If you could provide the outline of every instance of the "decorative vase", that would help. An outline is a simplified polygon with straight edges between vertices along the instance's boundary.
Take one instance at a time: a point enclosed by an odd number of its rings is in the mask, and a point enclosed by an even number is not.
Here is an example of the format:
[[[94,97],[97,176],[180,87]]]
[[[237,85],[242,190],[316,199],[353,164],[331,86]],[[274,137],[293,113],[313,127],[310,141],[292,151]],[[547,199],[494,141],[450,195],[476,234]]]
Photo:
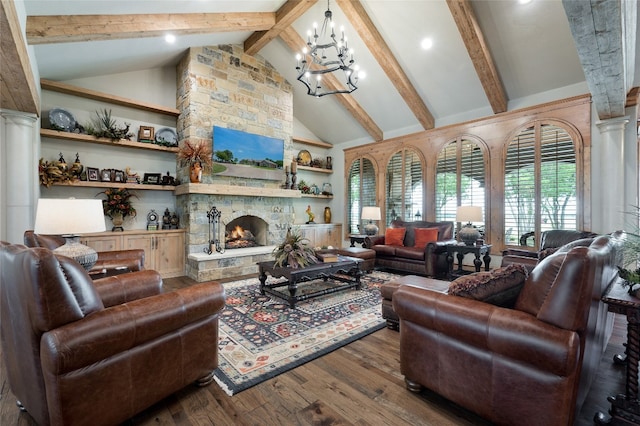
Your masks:
[[[122,214],[120,213],[115,213],[112,218],[113,227],[112,228],[112,232],[119,231],[123,231],[123,226],[124,218]]]
[[[331,223],[331,217],[332,215],[331,210],[329,206],[328,206],[324,208],[324,219],[325,223]]]
[[[193,183],[200,183],[201,181],[202,173],[202,169],[200,163],[195,163],[191,165],[190,174],[190,182]]]

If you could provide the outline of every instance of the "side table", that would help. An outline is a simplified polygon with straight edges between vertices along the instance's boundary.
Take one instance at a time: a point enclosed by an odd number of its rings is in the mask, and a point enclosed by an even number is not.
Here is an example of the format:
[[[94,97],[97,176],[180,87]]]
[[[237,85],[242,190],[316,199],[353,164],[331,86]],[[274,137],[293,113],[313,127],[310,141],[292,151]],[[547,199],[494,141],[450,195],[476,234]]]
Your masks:
[[[355,242],[359,243],[364,248],[364,244],[365,238],[369,236],[370,235],[362,234],[351,234],[349,235],[350,241],[350,247],[355,247]]]
[[[476,245],[470,246],[463,243],[461,244],[450,244],[446,246],[447,252],[447,259],[449,267],[449,279],[465,274],[465,273],[462,267],[462,261],[465,254],[471,253],[475,255],[474,264],[476,272],[480,272],[483,260],[486,272],[490,270],[490,262],[491,260],[490,253],[492,245],[490,244]],[[454,254],[457,253],[458,267],[454,272],[453,266],[454,262]]]
[[[625,393],[607,397],[611,405],[609,412],[610,416],[600,412],[595,413],[594,420],[595,424],[607,424],[636,425],[640,424],[640,405],[638,387],[638,366],[640,358],[640,299],[628,293],[628,289],[622,286],[623,279],[619,279],[611,284],[602,297],[602,301],[607,304],[608,311],[625,315],[627,319],[627,342],[625,352],[626,356],[616,355],[613,362],[620,363],[622,359],[626,362],[626,378]]]

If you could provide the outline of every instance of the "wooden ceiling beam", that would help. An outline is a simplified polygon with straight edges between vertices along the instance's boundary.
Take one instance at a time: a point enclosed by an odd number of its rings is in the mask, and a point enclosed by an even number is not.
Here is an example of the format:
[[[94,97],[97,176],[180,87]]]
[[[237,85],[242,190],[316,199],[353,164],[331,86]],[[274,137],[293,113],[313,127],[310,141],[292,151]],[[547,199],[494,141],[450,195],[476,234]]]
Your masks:
[[[221,32],[250,31],[261,31],[270,29],[276,24],[276,12],[239,12],[237,13],[202,13],[180,14],[140,14],[118,15],[68,15],[28,16],[26,28],[27,42],[32,45],[54,43],[92,41],[164,36],[168,31],[175,35],[202,34]]]
[[[373,120],[355,100],[350,94],[335,94],[334,97],[341,104],[367,132],[375,141],[379,141],[383,140],[383,131],[377,126]],[[279,36],[293,52],[299,52],[307,44],[292,27],[288,27],[281,32]],[[325,74],[322,81],[328,90],[335,90],[343,87],[333,74]]]
[[[335,0],[367,46],[369,50],[394,85],[417,119],[426,131],[435,127],[435,121],[433,116],[422,99],[388,46],[368,15],[360,1],[356,0]]]
[[[507,111],[507,98],[503,85],[481,29],[478,23],[475,13],[469,0],[447,0],[447,3],[474,66],[477,74],[494,113],[500,113]]]
[[[0,8],[0,109],[12,110],[40,115],[40,102],[36,84],[31,67],[25,41],[23,37],[15,6],[13,1],[0,1]]]
[[[319,0],[289,0],[276,12],[275,25],[270,29],[263,31],[256,31],[245,41],[244,46],[245,53],[252,55],[256,54],[271,41],[279,36],[282,31],[291,25]]]

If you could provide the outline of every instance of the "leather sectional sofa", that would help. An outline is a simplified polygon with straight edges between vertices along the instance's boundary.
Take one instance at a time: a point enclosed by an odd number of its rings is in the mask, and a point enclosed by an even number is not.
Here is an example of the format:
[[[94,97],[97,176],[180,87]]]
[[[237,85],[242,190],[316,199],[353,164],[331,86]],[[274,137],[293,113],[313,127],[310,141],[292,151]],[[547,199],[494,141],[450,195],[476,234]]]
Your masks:
[[[411,274],[415,274],[432,277],[447,275],[448,269],[446,245],[457,242],[453,239],[454,223],[449,221],[439,222],[415,221],[411,222],[394,220],[387,229],[405,228],[405,233],[401,245],[392,245],[385,239],[385,235],[374,236],[365,238],[364,247],[374,250],[376,254],[375,267],[391,269]],[[430,242],[423,246],[415,246],[416,240],[416,231],[417,229],[438,228],[437,240]]]
[[[561,248],[538,263],[526,279],[513,308],[500,307],[485,302],[408,285],[399,287],[393,294],[393,307],[400,320],[400,356],[401,370],[409,390],[419,392],[423,386],[499,425],[572,425],[593,380],[612,329],[613,316],[600,299],[604,291],[617,277],[617,266],[620,261],[619,239],[606,235],[572,244],[572,248]]]

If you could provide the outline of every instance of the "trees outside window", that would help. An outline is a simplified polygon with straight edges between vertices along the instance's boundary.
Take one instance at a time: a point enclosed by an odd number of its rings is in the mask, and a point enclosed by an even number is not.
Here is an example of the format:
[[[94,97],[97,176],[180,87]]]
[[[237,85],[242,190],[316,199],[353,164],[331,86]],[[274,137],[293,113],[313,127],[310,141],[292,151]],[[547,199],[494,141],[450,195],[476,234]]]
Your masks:
[[[472,205],[484,207],[485,203],[485,166],[484,155],[478,143],[470,139],[460,138],[447,144],[439,153],[437,162],[435,199],[436,203],[436,221],[455,221],[457,205]]]
[[[418,154],[410,149],[406,149],[395,153],[391,158],[387,166],[385,187],[386,193],[385,223],[388,225],[395,219],[399,219],[407,221],[412,221],[420,219],[424,213],[423,202],[423,172],[422,163]]]
[[[354,161],[351,166],[349,172],[348,201],[348,212],[349,234],[359,234],[363,228],[364,224],[361,219],[362,206],[377,206],[375,190],[376,186],[376,180],[374,167],[371,161],[365,158],[359,158]]]
[[[520,245],[520,238],[526,234],[537,236],[543,231],[554,229],[577,229],[577,177],[575,144],[568,132],[563,128],[550,124],[538,123],[523,130],[513,138],[508,148],[505,164],[505,195],[504,199],[505,211],[505,245]],[[535,246],[539,238],[531,238],[529,242]]]

